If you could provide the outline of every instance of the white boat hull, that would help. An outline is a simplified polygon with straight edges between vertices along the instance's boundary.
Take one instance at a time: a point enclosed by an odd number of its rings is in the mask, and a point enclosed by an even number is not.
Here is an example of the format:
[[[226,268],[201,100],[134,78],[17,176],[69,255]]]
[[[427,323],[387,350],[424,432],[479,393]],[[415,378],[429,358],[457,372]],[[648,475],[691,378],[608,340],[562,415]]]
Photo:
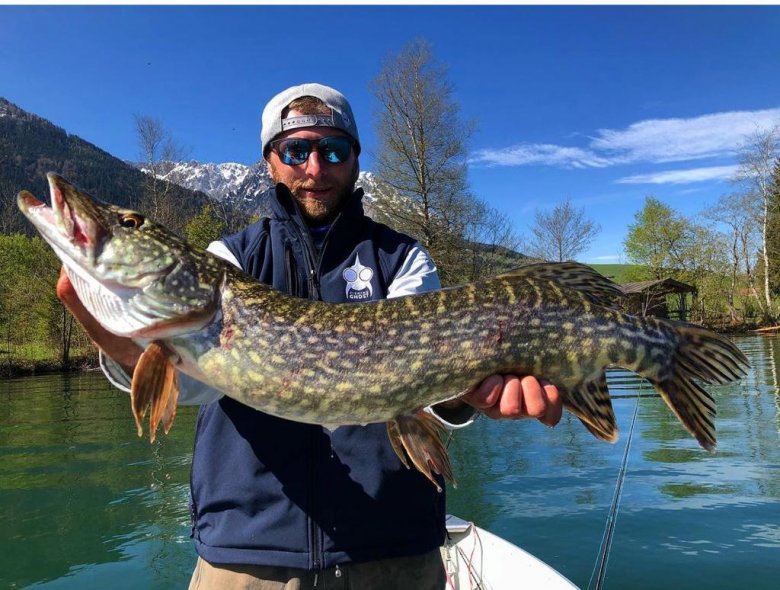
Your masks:
[[[442,555],[448,579],[447,590],[505,590],[521,588],[526,589],[569,590],[578,588],[573,583],[547,564],[520,548],[499,537],[464,520],[448,515],[447,520],[448,540],[442,548]]]

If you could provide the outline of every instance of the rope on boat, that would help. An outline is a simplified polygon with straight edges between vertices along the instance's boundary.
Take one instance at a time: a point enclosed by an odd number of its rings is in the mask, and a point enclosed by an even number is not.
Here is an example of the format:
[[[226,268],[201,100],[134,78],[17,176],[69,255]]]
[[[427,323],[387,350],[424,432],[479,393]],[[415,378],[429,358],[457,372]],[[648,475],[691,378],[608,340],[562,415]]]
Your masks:
[[[475,540],[472,548],[471,555],[467,555],[463,549],[456,544],[449,544],[453,540],[447,532],[445,568],[447,581],[447,587],[454,589],[458,587],[457,580],[457,569],[459,561],[466,566],[469,577],[469,585],[471,590],[484,590],[483,582],[481,572],[477,571],[474,565],[474,558],[478,546],[480,555],[483,553],[482,540],[478,533],[478,529],[473,521],[469,522]],[[450,553],[450,549],[454,549],[456,553],[456,557],[454,562]],[[451,570],[449,566],[453,566]]]
[[[636,402],[622,461],[618,476],[611,506],[607,518],[605,529],[596,563],[587,587],[589,589],[602,590],[609,557],[611,550],[622,491],[624,481],[627,469],[627,463],[639,407],[639,401],[642,396],[642,384],[636,398]]]

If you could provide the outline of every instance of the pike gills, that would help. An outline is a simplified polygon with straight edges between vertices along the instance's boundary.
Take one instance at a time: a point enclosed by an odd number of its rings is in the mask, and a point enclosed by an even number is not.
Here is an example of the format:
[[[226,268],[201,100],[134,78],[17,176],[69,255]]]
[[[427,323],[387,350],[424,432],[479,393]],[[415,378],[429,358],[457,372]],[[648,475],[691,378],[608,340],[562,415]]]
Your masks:
[[[716,443],[713,419],[716,409],[712,398],[696,381],[726,383],[744,376],[747,359],[729,339],[694,325],[628,315],[615,308],[618,287],[588,267],[575,263],[547,263],[525,266],[483,282],[411,296],[362,304],[332,304],[287,296],[257,282],[224,260],[190,246],[169,231],[140,214],[97,201],[50,172],[51,208],[23,190],[18,197],[18,206],[60,257],[80,298],[92,315],[110,332],[135,339],[145,350],[134,372],[130,397],[140,436],[144,414],[150,406],[151,439],[161,421],[166,433],[173,422],[178,392],[176,368],[252,407],[293,421],[337,425],[385,422],[395,450],[407,468],[410,461],[438,487],[433,471],[453,479],[446,450],[440,441],[440,423],[420,408],[460,396],[494,373],[531,374],[557,384],[567,409],[576,415],[596,437],[613,443],[617,438],[617,428],[607,388],[605,368],[612,365],[630,369],[649,381],[700,445],[711,451]]]

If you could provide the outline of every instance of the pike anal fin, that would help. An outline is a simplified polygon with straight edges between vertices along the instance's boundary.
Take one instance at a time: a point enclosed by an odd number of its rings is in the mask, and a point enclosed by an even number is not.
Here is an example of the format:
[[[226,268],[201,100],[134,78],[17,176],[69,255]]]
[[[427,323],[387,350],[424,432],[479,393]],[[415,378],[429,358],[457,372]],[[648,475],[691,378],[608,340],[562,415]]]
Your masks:
[[[441,491],[441,487],[433,474],[435,472],[441,474],[450,482],[455,483],[451,468],[447,450],[442,441],[446,429],[435,417],[425,411],[418,411],[415,415],[401,415],[387,423],[388,434],[394,449],[403,464],[409,469],[409,461]]]
[[[562,393],[565,407],[579,418],[588,430],[596,437],[602,440],[613,443],[618,440],[618,431],[614,413],[611,403],[605,374],[601,373],[597,378],[582,382]]]
[[[143,420],[146,413],[150,408],[150,442],[154,442],[158,425],[162,422],[164,431],[167,435],[172,425],[175,417],[179,390],[177,373],[169,358],[169,354],[163,346],[156,342],[151,342],[141,356],[134,371],[131,387],[131,404],[139,438],[143,435]]]

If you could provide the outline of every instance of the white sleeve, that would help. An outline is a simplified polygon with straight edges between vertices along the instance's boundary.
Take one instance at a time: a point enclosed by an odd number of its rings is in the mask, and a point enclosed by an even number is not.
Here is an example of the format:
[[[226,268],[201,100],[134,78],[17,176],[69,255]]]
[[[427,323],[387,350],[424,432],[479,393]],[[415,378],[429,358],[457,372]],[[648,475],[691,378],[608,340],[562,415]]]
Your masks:
[[[387,298],[391,298],[434,290],[441,288],[440,282],[435,264],[428,253],[419,243],[415,243],[388,287]]]
[[[441,285],[435,264],[426,250],[417,242],[411,249],[398,272],[389,285],[387,297],[390,298],[419,293],[440,289]],[[433,415],[446,427],[452,429],[462,428],[471,424],[477,416],[477,410],[463,403],[463,407],[453,411],[447,411],[447,420],[441,415],[446,412],[436,409],[433,405],[424,409]]]
[[[219,399],[225,394],[185,374],[179,372],[179,392],[178,405],[197,405],[209,403]],[[99,350],[99,358],[100,366],[110,383],[121,390],[130,392],[131,378],[118,363]],[[215,241],[208,245],[207,250],[240,268],[239,262],[222,241]]]

